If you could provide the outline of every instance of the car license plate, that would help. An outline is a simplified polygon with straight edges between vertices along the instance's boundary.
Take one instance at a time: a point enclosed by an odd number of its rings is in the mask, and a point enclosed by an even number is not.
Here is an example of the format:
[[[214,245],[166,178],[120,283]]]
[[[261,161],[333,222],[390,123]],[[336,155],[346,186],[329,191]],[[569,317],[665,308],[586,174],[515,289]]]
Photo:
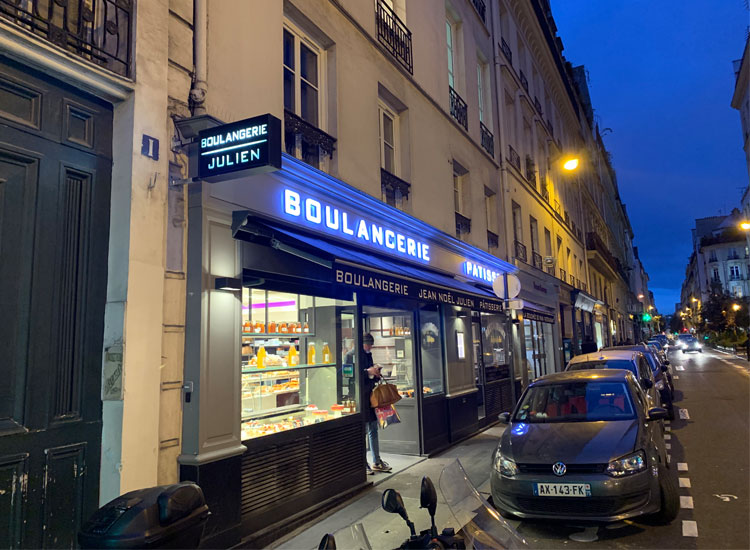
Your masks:
[[[563,497],[590,497],[591,493],[590,484],[578,483],[533,483],[534,496]]]

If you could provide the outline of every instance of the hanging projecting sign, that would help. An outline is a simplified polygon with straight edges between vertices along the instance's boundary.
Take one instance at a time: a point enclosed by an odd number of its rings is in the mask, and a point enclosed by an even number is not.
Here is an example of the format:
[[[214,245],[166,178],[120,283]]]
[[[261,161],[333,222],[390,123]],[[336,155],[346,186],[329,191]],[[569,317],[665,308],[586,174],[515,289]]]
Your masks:
[[[209,182],[214,182],[251,174],[274,171],[281,168],[281,120],[269,114],[260,116],[208,129],[200,132],[198,141],[199,147],[199,178]]]

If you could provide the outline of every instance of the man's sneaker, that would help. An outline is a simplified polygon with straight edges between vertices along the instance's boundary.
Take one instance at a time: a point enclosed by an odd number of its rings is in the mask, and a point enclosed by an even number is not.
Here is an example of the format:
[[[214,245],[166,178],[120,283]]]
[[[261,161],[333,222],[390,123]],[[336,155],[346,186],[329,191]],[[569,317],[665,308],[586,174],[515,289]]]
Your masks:
[[[376,471],[385,472],[390,472],[392,469],[387,463],[381,460],[380,460],[373,465],[372,469]]]
[[[367,475],[374,475],[375,473],[375,472],[368,464],[367,467]]]

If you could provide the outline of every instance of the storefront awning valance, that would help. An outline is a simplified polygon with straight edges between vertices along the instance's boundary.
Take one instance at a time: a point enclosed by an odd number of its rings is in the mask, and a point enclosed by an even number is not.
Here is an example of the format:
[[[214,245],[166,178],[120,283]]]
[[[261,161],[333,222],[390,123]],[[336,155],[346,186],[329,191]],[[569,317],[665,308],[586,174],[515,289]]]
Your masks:
[[[234,235],[236,239],[257,241],[261,239],[267,240],[272,247],[297,256],[330,270],[330,282],[348,287],[356,291],[375,292],[400,297],[411,298],[426,302],[436,302],[459,306],[487,312],[499,312],[503,310],[502,302],[490,292],[468,283],[449,276],[398,262],[351,247],[346,247],[328,240],[250,216],[240,223],[235,219]]]

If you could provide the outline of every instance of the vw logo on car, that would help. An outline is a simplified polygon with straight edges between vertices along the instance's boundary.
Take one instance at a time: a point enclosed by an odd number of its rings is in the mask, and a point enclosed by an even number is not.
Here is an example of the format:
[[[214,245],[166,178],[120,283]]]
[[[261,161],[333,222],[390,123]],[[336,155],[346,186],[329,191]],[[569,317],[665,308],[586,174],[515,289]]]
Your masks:
[[[567,469],[565,464],[559,461],[554,464],[553,463],[552,469],[553,473],[558,476],[562,476],[565,475]]]

